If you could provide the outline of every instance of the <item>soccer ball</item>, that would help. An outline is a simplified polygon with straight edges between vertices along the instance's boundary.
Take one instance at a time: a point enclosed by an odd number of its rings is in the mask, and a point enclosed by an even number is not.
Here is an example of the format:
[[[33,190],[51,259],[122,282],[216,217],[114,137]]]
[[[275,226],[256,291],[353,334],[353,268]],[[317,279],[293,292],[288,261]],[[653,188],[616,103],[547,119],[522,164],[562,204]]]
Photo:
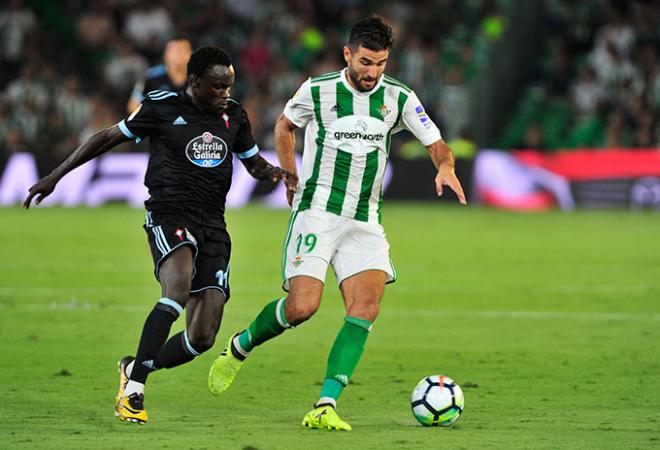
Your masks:
[[[419,382],[412,393],[411,400],[412,412],[415,417],[422,425],[429,426],[438,426],[448,427],[455,423],[460,417],[463,411],[464,405],[464,395],[459,385],[449,377],[441,375],[435,375],[426,377]]]

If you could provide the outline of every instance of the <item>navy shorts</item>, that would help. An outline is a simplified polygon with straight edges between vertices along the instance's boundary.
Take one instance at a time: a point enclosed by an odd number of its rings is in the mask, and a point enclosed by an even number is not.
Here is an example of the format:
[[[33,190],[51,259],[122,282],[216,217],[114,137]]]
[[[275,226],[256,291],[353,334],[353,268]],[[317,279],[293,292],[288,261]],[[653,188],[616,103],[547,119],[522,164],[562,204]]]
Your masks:
[[[154,274],[159,281],[159,269],[163,262],[178,248],[184,246],[190,246],[193,252],[193,276],[191,286],[191,293],[201,292],[206,289],[217,289],[224,293],[226,300],[230,297],[229,273],[230,267],[231,241],[228,233],[224,226],[211,223],[204,223],[192,216],[179,213],[148,211],[144,228],[147,234],[154,263]]]

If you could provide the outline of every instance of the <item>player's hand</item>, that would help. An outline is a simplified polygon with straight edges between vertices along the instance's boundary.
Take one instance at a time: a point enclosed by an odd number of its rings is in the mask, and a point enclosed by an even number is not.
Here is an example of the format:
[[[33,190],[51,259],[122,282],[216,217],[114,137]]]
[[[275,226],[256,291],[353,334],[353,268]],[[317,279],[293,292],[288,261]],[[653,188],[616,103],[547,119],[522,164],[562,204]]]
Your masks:
[[[282,179],[286,187],[287,201],[290,207],[292,204],[294,195],[298,188],[298,184],[299,180],[296,174],[287,171],[282,169],[284,173]]]
[[[35,205],[39,205],[44,199],[54,191],[56,185],[59,180],[49,175],[39,180],[36,184],[29,188],[29,192],[27,197],[23,203],[23,207],[27,209],[31,206],[32,199],[37,196],[35,203]]]
[[[440,196],[443,194],[443,185],[449,186],[456,194],[460,203],[467,206],[466,198],[462,187],[454,171],[454,167],[444,164],[440,166],[440,167],[436,176],[435,180],[437,195]]]

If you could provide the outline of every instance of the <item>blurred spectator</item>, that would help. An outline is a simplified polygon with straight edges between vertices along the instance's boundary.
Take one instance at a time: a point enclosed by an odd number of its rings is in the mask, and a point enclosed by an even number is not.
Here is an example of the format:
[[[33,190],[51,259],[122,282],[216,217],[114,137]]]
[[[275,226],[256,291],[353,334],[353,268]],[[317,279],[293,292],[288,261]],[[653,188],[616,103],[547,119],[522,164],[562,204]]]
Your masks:
[[[144,73],[148,67],[146,59],[134,50],[132,46],[128,41],[118,38],[113,46],[115,52],[111,55],[104,68],[104,77],[106,84],[112,88],[117,93],[125,94],[129,92],[131,88]]]
[[[90,11],[82,13],[77,21],[78,37],[83,45],[92,49],[100,48],[104,46],[114,38],[116,34],[115,24],[112,16],[109,10],[104,6],[103,2],[92,2]]]
[[[37,23],[35,14],[25,6],[23,0],[11,0],[7,6],[0,10],[0,39],[2,52],[1,55],[3,64],[17,64],[22,58],[24,44],[29,34],[35,27]]]
[[[125,33],[139,48],[151,54],[155,54],[159,52],[174,32],[174,26],[169,13],[164,7],[158,5],[155,1],[149,0],[140,0],[130,8],[127,15],[125,25]]]
[[[595,113],[602,104],[604,97],[604,93],[602,87],[597,84],[595,71],[588,65],[581,68],[579,79],[572,87],[572,98],[575,111],[578,115]]]
[[[64,88],[56,95],[55,102],[56,111],[63,118],[64,122],[68,129],[74,132],[80,132],[86,126],[90,110],[89,103],[86,97],[81,94],[80,90],[79,79],[75,76],[69,76],[64,83]]]

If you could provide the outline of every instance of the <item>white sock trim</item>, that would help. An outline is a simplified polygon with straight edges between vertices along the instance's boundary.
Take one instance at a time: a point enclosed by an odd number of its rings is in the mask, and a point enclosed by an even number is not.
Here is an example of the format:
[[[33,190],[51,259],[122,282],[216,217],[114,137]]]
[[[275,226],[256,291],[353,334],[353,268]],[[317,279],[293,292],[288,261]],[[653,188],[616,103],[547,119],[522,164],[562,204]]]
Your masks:
[[[200,353],[195,350],[190,343],[187,334],[187,330],[185,330],[183,334],[184,340],[184,342],[189,352],[194,356],[198,356]]]
[[[134,393],[140,394],[144,394],[144,390],[145,386],[143,383],[141,383],[131,380],[129,380],[126,387],[124,391],[124,395],[125,397],[129,396]]]
[[[242,356],[247,357],[249,353],[241,347],[239,338],[238,334],[233,338],[232,343],[234,347]]]
[[[285,307],[284,302],[285,302],[285,298],[281,298],[278,302],[276,306],[276,318],[278,322],[282,327],[286,329],[291,327],[287,321],[284,312]]]
[[[133,370],[135,360],[133,360],[126,366],[125,371],[126,376],[130,378],[130,376],[132,373],[132,368]]]
[[[317,406],[323,404],[328,404],[332,405],[333,408],[336,409],[336,401],[334,398],[328,397],[322,397],[316,402],[315,406]]]
[[[183,312],[183,308],[180,304],[173,300],[165,297],[162,297],[158,302],[166,305],[169,306],[175,310],[178,314],[179,315]]]

